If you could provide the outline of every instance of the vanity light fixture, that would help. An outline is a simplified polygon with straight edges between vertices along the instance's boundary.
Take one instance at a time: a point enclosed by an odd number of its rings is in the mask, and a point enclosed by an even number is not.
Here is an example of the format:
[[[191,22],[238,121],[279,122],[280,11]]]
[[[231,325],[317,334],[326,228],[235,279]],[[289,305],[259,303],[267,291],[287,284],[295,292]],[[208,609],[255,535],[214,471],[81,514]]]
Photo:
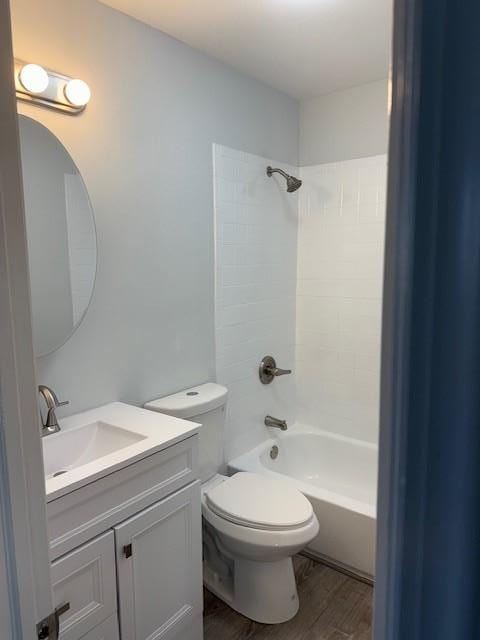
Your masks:
[[[55,109],[71,114],[77,114],[84,110],[91,97],[91,93],[87,83],[82,80],[72,78],[42,67],[36,64],[26,63],[20,60],[15,60],[15,83],[17,99]]]

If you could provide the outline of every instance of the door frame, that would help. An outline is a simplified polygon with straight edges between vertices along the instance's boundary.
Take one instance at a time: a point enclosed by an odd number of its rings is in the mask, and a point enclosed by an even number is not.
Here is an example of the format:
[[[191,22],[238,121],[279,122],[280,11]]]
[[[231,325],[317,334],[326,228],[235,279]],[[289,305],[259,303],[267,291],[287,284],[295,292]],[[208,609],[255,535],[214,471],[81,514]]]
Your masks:
[[[43,463],[36,390],[35,367],[32,334],[27,250],[16,101],[13,73],[14,69],[9,0],[0,0],[0,291],[0,504],[2,533],[0,537],[5,553],[5,563],[0,564],[0,583],[8,592],[8,606],[12,640],[28,640],[36,638],[36,623],[53,612],[50,570]]]

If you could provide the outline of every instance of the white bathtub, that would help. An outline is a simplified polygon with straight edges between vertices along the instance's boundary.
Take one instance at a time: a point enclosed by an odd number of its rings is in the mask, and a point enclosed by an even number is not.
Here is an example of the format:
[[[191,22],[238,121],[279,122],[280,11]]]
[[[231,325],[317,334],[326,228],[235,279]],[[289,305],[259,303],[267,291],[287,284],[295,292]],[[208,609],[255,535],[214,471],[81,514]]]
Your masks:
[[[375,445],[336,435],[314,428],[296,425],[245,454],[231,461],[228,466],[230,472],[249,471],[272,475],[297,487],[311,502],[320,524],[320,532],[306,551],[366,577],[373,577],[375,564],[377,449]],[[272,459],[269,452],[275,444],[279,449],[277,459]]]

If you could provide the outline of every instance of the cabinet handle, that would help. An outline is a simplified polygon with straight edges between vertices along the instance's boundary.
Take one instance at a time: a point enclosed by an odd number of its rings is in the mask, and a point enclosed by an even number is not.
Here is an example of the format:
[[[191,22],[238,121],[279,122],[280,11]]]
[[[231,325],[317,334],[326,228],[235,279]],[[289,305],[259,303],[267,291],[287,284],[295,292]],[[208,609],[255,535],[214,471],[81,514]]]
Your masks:
[[[55,609],[52,613],[37,624],[37,640],[58,640],[60,631],[60,616],[70,610],[70,603],[66,602]]]
[[[70,610],[70,602],[66,602],[55,609],[55,614],[56,612],[57,617],[59,617],[64,614]]]
[[[123,553],[125,558],[130,558],[132,555],[132,545],[131,543],[123,546]]]

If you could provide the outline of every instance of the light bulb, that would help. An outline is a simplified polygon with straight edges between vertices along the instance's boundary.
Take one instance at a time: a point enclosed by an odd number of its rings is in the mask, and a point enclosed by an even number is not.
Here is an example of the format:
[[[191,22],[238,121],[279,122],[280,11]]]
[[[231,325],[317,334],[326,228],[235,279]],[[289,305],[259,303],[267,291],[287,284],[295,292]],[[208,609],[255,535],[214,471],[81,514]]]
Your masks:
[[[28,64],[23,66],[19,74],[19,79],[23,87],[29,92],[35,94],[41,94],[47,89],[49,82],[49,78],[47,72],[40,66],[36,64]]]
[[[83,81],[79,79],[70,80],[65,86],[64,91],[66,99],[73,105],[77,107],[81,107],[86,105],[90,101],[91,94],[89,86]]]

